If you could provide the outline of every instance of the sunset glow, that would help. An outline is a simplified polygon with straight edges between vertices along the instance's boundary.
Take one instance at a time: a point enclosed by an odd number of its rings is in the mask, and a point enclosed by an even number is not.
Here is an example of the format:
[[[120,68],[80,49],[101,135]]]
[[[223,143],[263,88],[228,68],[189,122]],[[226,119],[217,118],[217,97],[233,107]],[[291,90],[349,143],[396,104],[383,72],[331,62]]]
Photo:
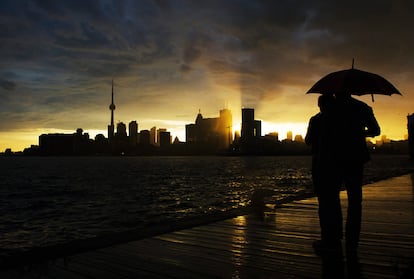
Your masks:
[[[250,1],[240,0],[218,1],[156,1],[144,0],[140,1],[93,1],[87,5],[82,1],[3,1],[0,5],[1,32],[0,71],[1,120],[0,127],[0,153],[7,148],[18,151],[37,143],[39,134],[56,132],[73,133],[80,127],[93,138],[99,132],[107,136],[107,127],[110,121],[111,83],[114,79],[116,109],[114,123],[137,120],[139,129],[165,128],[181,141],[185,141],[185,125],[194,122],[199,110],[206,117],[217,117],[221,109],[229,108],[233,115],[233,130],[240,130],[241,108],[255,108],[255,118],[262,121],[262,135],[272,132],[279,132],[279,140],[285,138],[287,131],[304,136],[309,118],[318,112],[317,101],[318,94],[304,94],[318,79],[331,72],[349,68],[354,57],[356,68],[377,73],[393,83],[403,96],[375,96],[375,102],[371,102],[371,96],[358,97],[373,108],[384,135],[391,139],[400,140],[407,134],[406,115],[414,112],[414,83],[413,60],[414,39],[406,34],[407,26],[412,26],[414,4],[408,1],[374,2],[362,6],[351,0],[345,4],[329,3],[322,1]]]

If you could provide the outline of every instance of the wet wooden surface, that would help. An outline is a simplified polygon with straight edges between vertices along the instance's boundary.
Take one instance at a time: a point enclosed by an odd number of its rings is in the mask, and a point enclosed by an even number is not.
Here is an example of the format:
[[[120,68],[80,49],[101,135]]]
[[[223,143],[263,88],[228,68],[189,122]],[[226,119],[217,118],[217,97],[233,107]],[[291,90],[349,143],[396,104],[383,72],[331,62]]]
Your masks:
[[[35,264],[0,272],[0,278],[231,278],[321,278],[324,271],[337,273],[349,278],[355,278],[359,270],[363,278],[404,278],[410,265],[414,260],[414,193],[411,175],[406,175],[364,186],[363,220],[360,246],[357,258],[347,258],[345,251],[343,258],[322,259],[314,254],[311,243],[319,237],[319,223],[317,213],[317,200],[313,198],[292,202],[274,210],[270,207],[262,219],[255,215],[251,214],[188,229],[173,232],[45,262],[41,264]],[[346,192],[341,193],[344,215],[346,211]]]

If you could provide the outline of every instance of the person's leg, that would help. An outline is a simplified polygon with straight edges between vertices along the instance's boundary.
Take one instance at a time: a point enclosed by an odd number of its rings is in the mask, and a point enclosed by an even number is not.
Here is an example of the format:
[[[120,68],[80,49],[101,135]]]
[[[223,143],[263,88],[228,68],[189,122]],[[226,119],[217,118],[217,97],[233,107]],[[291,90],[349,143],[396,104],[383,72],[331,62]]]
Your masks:
[[[358,245],[360,235],[361,227],[362,203],[362,189],[363,169],[363,165],[352,164],[346,169],[345,181],[348,198],[348,205],[346,225],[346,244],[348,248],[352,249],[356,249]]]
[[[321,241],[328,243],[338,243],[342,237],[342,229],[343,231],[342,222],[342,215],[340,199],[340,180],[339,171],[330,167],[324,169],[325,171],[320,174],[318,189],[318,199],[319,207],[318,211],[321,230]]]
[[[318,209],[321,232],[321,240],[326,243],[335,243],[342,239],[342,214],[340,200],[339,195],[339,191],[328,190],[330,191],[323,191],[318,195],[319,211]]]

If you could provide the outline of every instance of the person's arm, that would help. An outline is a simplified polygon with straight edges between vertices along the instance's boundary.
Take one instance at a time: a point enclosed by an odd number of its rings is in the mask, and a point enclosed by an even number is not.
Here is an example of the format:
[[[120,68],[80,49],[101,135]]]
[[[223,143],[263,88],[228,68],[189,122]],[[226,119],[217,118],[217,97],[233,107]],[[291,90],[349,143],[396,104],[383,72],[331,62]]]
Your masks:
[[[309,119],[309,122],[306,135],[305,138],[305,143],[308,145],[312,145],[313,143],[313,136],[314,138],[313,131],[314,133],[313,128],[314,130],[313,125],[313,121],[314,117],[311,117],[310,121]]]
[[[374,115],[372,108],[368,107],[367,111],[366,120],[365,126],[366,126],[365,132],[365,136],[368,137],[374,137],[380,135],[380,127]]]

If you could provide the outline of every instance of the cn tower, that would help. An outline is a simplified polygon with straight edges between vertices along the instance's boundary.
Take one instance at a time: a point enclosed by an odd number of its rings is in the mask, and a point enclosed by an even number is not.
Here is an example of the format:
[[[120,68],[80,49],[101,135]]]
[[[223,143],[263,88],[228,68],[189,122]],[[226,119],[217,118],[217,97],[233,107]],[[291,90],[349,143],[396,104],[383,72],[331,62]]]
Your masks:
[[[112,92],[111,103],[109,107],[109,108],[111,111],[111,122],[109,126],[108,124],[108,138],[110,142],[111,142],[114,136],[114,111],[116,107],[114,103],[114,84],[112,79]]]

